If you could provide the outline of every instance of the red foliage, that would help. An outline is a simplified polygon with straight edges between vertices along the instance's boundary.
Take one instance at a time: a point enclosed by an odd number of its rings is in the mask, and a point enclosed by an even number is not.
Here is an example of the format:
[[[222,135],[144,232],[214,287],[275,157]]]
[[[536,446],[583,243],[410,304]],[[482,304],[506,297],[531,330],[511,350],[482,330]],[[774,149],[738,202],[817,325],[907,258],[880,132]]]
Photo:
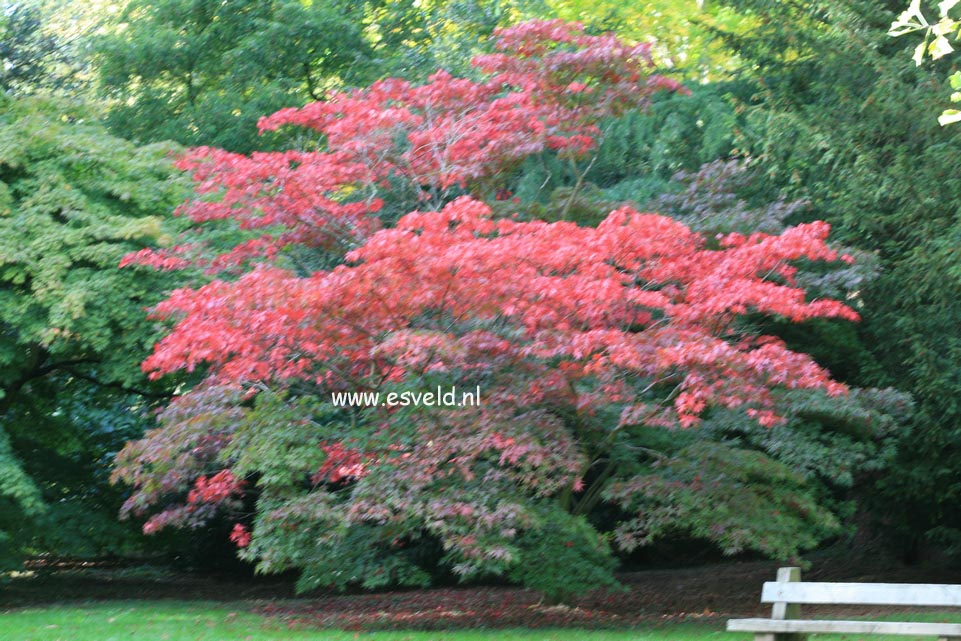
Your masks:
[[[243,480],[236,479],[230,470],[223,470],[209,477],[202,476],[197,479],[187,496],[187,504],[199,504],[204,503],[213,504],[220,503],[234,495],[240,493],[244,484]]]
[[[258,234],[212,258],[188,242],[173,251],[132,255],[126,261],[176,269],[186,260],[214,271],[231,268],[239,277],[175,291],[152,312],[174,326],[142,366],[152,377],[204,367],[207,383],[173,404],[164,418],[170,432],[199,440],[195,451],[161,430],[123,450],[117,475],[137,488],[124,510],[138,513],[186,492],[186,503],[169,507],[148,521],[145,530],[196,521],[243,491],[219,455],[231,440],[230,423],[212,416],[237,417],[239,389],[291,387],[319,396],[337,390],[379,390],[442,373],[452,381],[483,382],[484,405],[412,417],[392,408],[374,408],[363,417],[371,439],[361,447],[330,425],[318,426],[314,443],[328,454],[322,465],[290,471],[297,493],[272,495],[269,518],[255,523],[254,537],[239,525],[231,539],[275,568],[290,562],[279,545],[258,547],[258,536],[289,536],[306,524],[390,524],[438,536],[459,573],[509,565],[516,552],[510,542],[537,519],[525,503],[584,489],[594,453],[583,445],[592,439],[602,449],[620,429],[640,425],[693,426],[709,407],[742,408],[764,426],[779,421],[775,389],[815,387],[839,395],[846,390],[807,356],[790,351],[780,339],[747,333],[738,322],[747,313],[775,315],[797,322],[818,318],[858,319],[854,311],[835,300],[809,300],[795,281],[795,260],[834,261],[840,258],[826,244],[829,227],[817,221],[777,234],[730,235],[708,240],[674,219],[622,207],[594,227],[495,217],[483,198],[507,197],[496,176],[529,155],[552,150],[575,161],[596,146],[598,120],[647,103],[653,91],[678,86],[650,74],[646,47],[628,47],[610,36],[586,36],[578,25],[541,21],[503,30],[498,34],[498,53],[476,59],[490,79],[477,83],[438,72],[422,87],[394,79],[265,118],[262,129],[298,124],[323,134],[326,151],[237,155],[210,149],[195,150],[183,161],[208,199],[193,200],[181,209],[197,223],[227,220]],[[303,277],[269,262],[287,247],[341,249],[345,264]],[[388,229],[377,219],[387,187],[416,193],[425,211],[410,212]],[[598,427],[590,418],[612,410],[621,416]],[[333,497],[324,487],[345,484],[352,490]],[[483,493],[467,487],[486,483]]]
[[[322,466],[312,477],[312,482],[318,484],[323,482],[338,483],[346,479],[355,479],[366,475],[365,458],[361,452],[357,450],[346,449],[340,442],[321,446],[327,456]]]
[[[144,439],[129,443],[117,456],[112,480],[125,482],[137,488],[125,502],[121,511],[122,516],[143,516],[153,507],[160,505],[166,508],[148,520],[144,527],[146,533],[154,532],[168,525],[198,523],[209,517],[225,502],[229,506],[242,489],[242,482],[217,462],[220,453],[229,442],[235,426],[243,418],[243,410],[238,406],[241,396],[235,388],[210,385],[196,388],[186,395],[175,397],[158,417],[163,427],[148,432]],[[167,504],[168,497],[190,495],[198,499],[186,504],[171,506]],[[203,489],[197,494],[198,482]]]
[[[494,220],[487,205],[461,197],[439,212],[409,213],[392,229],[380,231],[347,257],[354,263],[302,279],[279,269],[259,268],[231,283],[217,281],[197,290],[178,290],[155,310],[157,317],[181,319],[143,366],[155,376],[204,363],[221,382],[280,381],[304,377],[322,385],[371,387],[371,380],[401,380],[408,371],[473,370],[496,358],[557,363],[532,389],[514,391],[532,404],[568,388],[572,381],[595,376],[602,384],[574,401],[583,409],[610,403],[628,404],[623,420],[631,423],[648,410],[629,405],[635,394],[624,375],[678,385],[673,412],[682,425],[692,425],[709,404],[734,407],[750,403],[761,422],[773,423],[769,390],[773,387],[844,389],[805,355],[794,353],[775,337],[737,336],[735,320],[747,311],[777,315],[798,322],[818,317],[858,318],[855,312],[837,301],[806,301],[803,290],[791,285],[795,259],[836,260],[836,254],[824,244],[829,229],[825,223],[802,224],[779,235],[728,236],[718,249],[707,248],[704,239],[670,218],[620,208],[594,229],[572,224]],[[454,333],[420,322],[431,315],[476,325],[469,331]],[[515,328],[510,340],[481,326],[497,319]],[[672,420],[669,414],[654,410],[651,419]]]
[[[598,132],[597,123],[604,118],[638,107],[656,90],[685,91],[676,81],[648,73],[653,66],[648,43],[632,45],[620,40],[613,34],[594,36],[587,35],[580,24],[552,20],[524,23],[498,31],[495,43],[496,53],[476,57],[473,64],[493,76],[493,82],[519,88],[532,96],[535,103],[543,108],[543,121],[546,126],[551,148],[574,155],[586,152],[594,146]]]
[[[179,210],[197,223],[228,219],[236,221],[242,229],[264,232],[214,258],[201,258],[194,243],[185,243],[163,251],[143,251],[125,258],[124,264],[144,264],[167,270],[200,263],[212,271],[234,268],[255,257],[273,258],[280,248],[295,245],[314,247],[347,247],[365,238],[381,225],[376,217],[383,204],[379,194],[393,181],[400,180],[419,200],[441,205],[450,190],[496,176],[524,158],[551,149],[575,158],[593,149],[599,136],[596,120],[646,105],[654,91],[683,89],[675,82],[652,74],[646,45],[628,47],[611,36],[586,36],[579,25],[550,21],[528,23],[498,32],[497,48],[503,53],[477,57],[475,63],[492,76],[479,83],[438,71],[421,87],[396,78],[382,80],[365,89],[331,94],[326,100],[280,111],[260,121],[262,131],[293,125],[318,131],[326,142],[326,151],[255,153],[249,157],[209,148],[192,149],[180,162],[180,168],[193,172],[198,194],[216,196],[192,201]]]
[[[212,516],[220,506],[237,507],[235,499],[243,494],[244,481],[236,478],[230,470],[223,470],[211,476],[198,476],[188,493],[185,504],[172,506],[153,516],[146,521],[143,527],[144,534],[151,534],[169,525],[185,525],[202,523]],[[230,540],[234,540],[233,533]]]
[[[233,542],[240,548],[246,547],[250,544],[251,538],[251,534],[245,525],[239,524],[235,524],[230,534],[229,539]]]

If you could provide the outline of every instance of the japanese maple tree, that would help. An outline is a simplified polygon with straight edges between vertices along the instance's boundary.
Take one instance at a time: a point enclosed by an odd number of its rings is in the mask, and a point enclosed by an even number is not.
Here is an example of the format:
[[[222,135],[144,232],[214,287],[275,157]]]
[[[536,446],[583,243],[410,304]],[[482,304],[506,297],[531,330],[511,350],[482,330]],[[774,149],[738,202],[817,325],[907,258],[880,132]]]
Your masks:
[[[319,134],[318,149],[242,156],[209,149],[194,150],[182,163],[194,172],[200,197],[181,209],[200,225],[236,225],[236,244],[221,252],[204,246],[200,235],[167,252],[140,251],[125,260],[166,269],[201,264],[220,277],[204,285],[176,290],[152,312],[173,327],[142,366],[154,377],[181,370],[204,372],[204,382],[170,403],[155,430],[119,454],[116,477],[135,486],[126,511],[150,516],[144,530],[201,523],[219,510],[237,514],[232,539],[265,571],[300,568],[303,586],[428,582],[432,568],[445,567],[462,576],[500,573],[554,594],[611,581],[610,543],[585,517],[601,500],[621,511],[613,532],[624,549],[645,540],[644,500],[653,487],[644,474],[658,457],[640,438],[648,432],[693,429],[712,411],[737,411],[766,427],[782,421],[779,400],[792,390],[817,390],[836,397],[848,391],[806,355],[793,352],[780,340],[752,332],[745,316],[771,315],[798,323],[816,318],[857,319],[856,312],[835,300],[810,300],[796,281],[799,261],[845,261],[827,243],[828,225],[816,221],[773,234],[729,234],[706,238],[673,219],[620,206],[595,226],[527,219],[522,202],[511,215],[492,205],[513,167],[532,154],[557,153],[587,173],[603,119],[646,104],[652,92],[679,87],[651,73],[647,50],[558,21],[523,24],[497,33],[496,53],[475,60],[485,79],[467,81],[439,71],[422,87],[394,79],[265,118],[261,128],[297,125]],[[754,462],[753,468],[778,479],[780,491],[755,497],[778,526],[829,528],[833,521],[789,470],[772,461]],[[337,407],[331,393],[430,390],[439,385],[482,390],[480,406],[450,408],[403,406]],[[784,555],[798,546],[756,524],[736,530],[733,544]],[[543,583],[551,567],[564,567],[564,586]]]

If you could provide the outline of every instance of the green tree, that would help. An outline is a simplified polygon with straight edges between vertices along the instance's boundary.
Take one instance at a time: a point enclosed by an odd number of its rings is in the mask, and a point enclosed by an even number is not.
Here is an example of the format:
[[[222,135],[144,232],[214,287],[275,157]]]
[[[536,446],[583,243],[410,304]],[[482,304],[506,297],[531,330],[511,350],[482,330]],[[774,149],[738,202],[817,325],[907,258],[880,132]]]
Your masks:
[[[754,16],[737,11],[723,2],[704,0],[648,0],[644,2],[619,2],[615,0],[546,0],[554,15],[567,20],[578,20],[598,31],[610,30],[627,39],[652,43],[655,58],[662,66],[675,68],[685,77],[703,80],[727,77],[736,66],[738,57],[736,51],[726,50],[716,43],[713,33],[718,29],[743,33],[754,27]]]
[[[103,37],[97,46],[100,75],[105,96],[113,102],[106,121],[115,134],[145,142],[172,140],[188,145],[212,145],[244,153],[267,143],[257,140],[256,120],[263,114],[322,97],[328,89],[365,78],[370,69],[371,49],[362,32],[363,6],[348,2],[306,2],[299,0],[239,0],[228,2],[205,0],[136,0],[127,6],[114,33]]]
[[[960,132],[940,128],[935,120],[918,115],[938,113],[942,99],[946,62],[917,67],[911,57],[917,43],[888,37],[887,30],[903,7],[901,2],[874,3],[856,0],[785,3],[766,0],[738,0],[730,4],[760,17],[762,26],[748,36],[727,34],[727,41],[747,62],[732,90],[741,119],[736,146],[759,159],[769,192],[809,199],[811,215],[830,221],[841,241],[878,254],[881,276],[857,289],[854,299],[864,318],[855,338],[870,354],[848,373],[847,381],[862,385],[893,385],[913,395],[919,408],[910,430],[902,431],[899,460],[882,482],[883,498],[875,506],[886,531],[899,530],[906,554],[917,548],[925,534],[956,540],[961,523],[948,508],[961,487],[961,405],[957,400],[961,394],[961,271],[956,252],[961,229],[961,182],[953,178]]]
[[[45,28],[45,16],[42,8],[34,3],[5,1],[0,3],[0,90],[9,94],[30,94],[38,91],[67,90],[73,88],[79,66],[79,62],[69,40],[61,37]]]
[[[147,352],[155,334],[141,311],[162,295],[162,278],[117,269],[121,257],[130,250],[166,240],[160,217],[185,195],[184,182],[172,171],[170,144],[140,148],[109,135],[86,108],[47,98],[0,98],[0,482],[5,503],[0,531],[4,563],[21,551],[60,547],[68,537],[65,532],[81,532],[93,544],[95,532],[110,532],[103,515],[114,508],[106,496],[107,454],[143,429],[138,417],[153,395],[164,396],[162,388],[149,388],[136,367],[137,355]],[[70,529],[52,525],[70,523]]]
[[[921,65],[927,55],[935,61],[955,51],[949,39],[961,37],[961,21],[956,19],[957,11],[953,11],[958,4],[958,0],[946,0],[938,4],[938,22],[929,22],[922,9],[920,0],[913,0],[891,25],[889,35],[897,37],[918,32],[923,34],[921,41],[915,48],[913,58],[917,65]],[[956,71],[951,77],[951,87],[955,90],[951,97],[951,102],[961,102],[961,72]],[[941,114],[939,121],[942,125],[958,122],[961,118],[961,111],[954,109],[947,109]]]
[[[476,72],[469,63],[473,54],[487,51],[490,37],[495,28],[509,26],[523,20],[551,15],[553,10],[542,0],[369,0],[365,6],[366,33],[374,48],[378,76],[398,76],[413,80],[424,80],[430,74],[442,68],[455,74],[470,76]]]

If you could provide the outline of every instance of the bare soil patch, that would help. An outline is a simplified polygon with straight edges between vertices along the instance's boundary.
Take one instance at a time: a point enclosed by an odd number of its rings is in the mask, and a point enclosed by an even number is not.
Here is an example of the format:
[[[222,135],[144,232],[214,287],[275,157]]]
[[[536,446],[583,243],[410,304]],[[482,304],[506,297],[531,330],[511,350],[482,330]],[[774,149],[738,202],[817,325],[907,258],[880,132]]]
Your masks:
[[[491,586],[443,588],[344,595],[323,592],[297,597],[290,577],[259,578],[178,571],[158,567],[117,564],[34,564],[25,574],[0,587],[0,607],[9,608],[91,600],[156,599],[240,601],[255,612],[283,619],[289,626],[352,629],[425,629],[491,627],[622,627],[695,620],[721,625],[730,616],[766,616],[768,610],[758,602],[762,583],[775,577],[778,562],[728,562],[689,568],[638,571],[620,575],[625,591],[593,591],[561,606],[544,604],[536,592],[511,587]],[[808,580],[874,582],[961,583],[961,573],[944,565],[905,566],[876,556],[856,557],[839,553],[815,557],[803,574]],[[848,607],[830,609],[832,615],[856,616],[895,612],[894,608]]]

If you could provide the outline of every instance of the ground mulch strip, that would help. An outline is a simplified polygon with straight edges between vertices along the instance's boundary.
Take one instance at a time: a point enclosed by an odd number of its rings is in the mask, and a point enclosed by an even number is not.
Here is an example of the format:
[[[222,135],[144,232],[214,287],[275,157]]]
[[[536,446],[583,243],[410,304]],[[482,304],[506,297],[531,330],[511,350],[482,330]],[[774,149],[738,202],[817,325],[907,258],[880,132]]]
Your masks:
[[[728,562],[691,568],[650,570],[620,574],[624,591],[589,591],[564,605],[548,605],[533,591],[503,586],[460,587],[350,594],[319,592],[299,597],[294,594],[292,577],[257,578],[163,570],[152,574],[107,564],[39,565],[23,578],[13,580],[0,589],[0,607],[18,607],[56,603],[120,599],[166,599],[246,602],[251,610],[297,628],[335,628],[352,630],[546,627],[616,628],[696,620],[721,626],[730,616],[768,616],[769,608],[758,603],[762,582],[774,579],[778,562]],[[807,580],[912,583],[961,583],[961,573],[942,564],[907,566],[873,556],[828,555],[813,559],[803,576]],[[847,607],[823,610],[833,616],[867,616],[898,611],[892,608]]]
[[[285,620],[291,627],[314,627],[364,630],[377,629],[527,628],[562,627],[611,628],[664,624],[680,621],[699,621],[723,627],[724,621],[731,616],[769,616],[770,608],[759,603],[762,582],[774,579],[779,564],[775,562],[729,563],[690,568],[624,573],[619,577],[626,591],[592,591],[560,607],[542,603],[538,594],[531,591],[507,587],[452,588],[346,596],[320,595],[307,599],[276,601],[256,606],[255,611]],[[820,581],[939,583],[961,582],[961,574],[942,566],[906,566],[877,559],[855,559],[833,556],[814,561],[804,574],[806,579]],[[896,612],[897,608],[846,606],[842,608],[807,609],[809,613],[836,616],[866,616]]]

